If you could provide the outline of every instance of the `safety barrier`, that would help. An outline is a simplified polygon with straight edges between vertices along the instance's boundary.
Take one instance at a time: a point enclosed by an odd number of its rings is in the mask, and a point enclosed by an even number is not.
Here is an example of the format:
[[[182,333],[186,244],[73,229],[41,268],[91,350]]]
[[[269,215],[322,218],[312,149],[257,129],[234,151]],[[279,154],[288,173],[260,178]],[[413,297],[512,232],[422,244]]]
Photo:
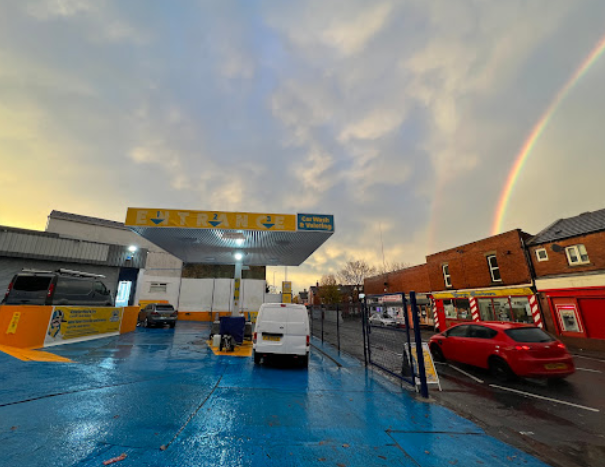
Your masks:
[[[135,331],[139,307],[114,308],[110,307],[77,307],[18,305],[1,305],[0,310],[0,345],[18,348],[32,349],[45,347],[59,344],[104,337]]]

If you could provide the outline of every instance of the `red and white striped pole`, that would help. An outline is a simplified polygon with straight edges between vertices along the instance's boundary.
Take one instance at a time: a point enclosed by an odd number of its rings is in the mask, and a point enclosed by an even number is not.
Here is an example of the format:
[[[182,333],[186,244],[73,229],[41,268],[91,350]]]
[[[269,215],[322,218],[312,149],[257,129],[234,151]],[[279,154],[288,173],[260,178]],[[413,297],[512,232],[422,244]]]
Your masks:
[[[470,303],[471,313],[473,321],[477,321],[476,322],[480,321],[480,318],[477,306],[477,302],[475,297],[470,297],[469,299]]]
[[[543,328],[543,325],[539,308],[536,297],[534,294],[529,297],[529,301],[533,319],[535,324],[540,328]]]

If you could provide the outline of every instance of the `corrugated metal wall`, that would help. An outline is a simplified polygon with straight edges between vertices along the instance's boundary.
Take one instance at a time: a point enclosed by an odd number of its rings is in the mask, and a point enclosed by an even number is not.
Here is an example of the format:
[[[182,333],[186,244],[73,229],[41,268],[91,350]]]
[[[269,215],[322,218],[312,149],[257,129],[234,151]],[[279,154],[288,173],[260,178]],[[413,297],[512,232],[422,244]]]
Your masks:
[[[0,252],[5,253],[18,253],[55,258],[65,258],[91,261],[106,262],[110,246],[109,245],[69,239],[48,237],[18,232],[4,231],[0,231]]]
[[[112,245],[75,239],[62,238],[53,234],[11,230],[0,230],[0,257],[12,257],[34,259],[42,259],[52,261],[68,261],[78,263],[89,263],[110,266],[120,266],[138,268],[144,268],[147,256],[147,250],[141,249],[133,254],[129,252],[127,247],[120,245]]]

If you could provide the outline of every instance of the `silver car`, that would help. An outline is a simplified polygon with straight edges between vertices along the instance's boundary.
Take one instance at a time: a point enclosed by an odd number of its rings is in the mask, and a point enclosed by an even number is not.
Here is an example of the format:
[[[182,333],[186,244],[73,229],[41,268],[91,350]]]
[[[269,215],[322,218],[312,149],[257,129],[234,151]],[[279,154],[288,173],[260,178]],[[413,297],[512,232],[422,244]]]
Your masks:
[[[169,304],[154,303],[148,305],[139,312],[138,319],[139,325],[143,327],[162,326],[168,324],[171,328],[175,327],[178,317],[178,312],[173,306]]]
[[[394,327],[398,325],[397,320],[386,313],[375,313],[370,316],[369,321],[370,324],[376,326],[392,326]]]

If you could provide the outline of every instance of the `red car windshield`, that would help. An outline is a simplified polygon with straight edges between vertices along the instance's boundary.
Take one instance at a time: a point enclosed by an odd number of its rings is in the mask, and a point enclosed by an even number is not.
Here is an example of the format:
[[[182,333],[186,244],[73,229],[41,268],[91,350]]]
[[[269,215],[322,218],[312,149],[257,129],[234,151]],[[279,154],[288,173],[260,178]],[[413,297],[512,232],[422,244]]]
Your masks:
[[[541,329],[536,327],[525,327],[521,328],[511,329],[504,331],[507,335],[517,342],[531,343],[550,342],[554,341],[555,339],[547,333]]]

